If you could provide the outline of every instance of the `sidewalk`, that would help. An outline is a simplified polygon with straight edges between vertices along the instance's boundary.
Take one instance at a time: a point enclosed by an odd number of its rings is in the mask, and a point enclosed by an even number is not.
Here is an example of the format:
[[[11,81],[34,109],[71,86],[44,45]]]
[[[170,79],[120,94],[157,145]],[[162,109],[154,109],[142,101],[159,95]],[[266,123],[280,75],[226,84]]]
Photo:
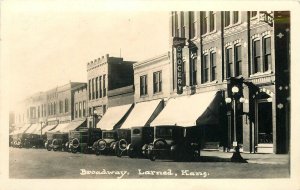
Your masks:
[[[241,155],[248,163],[265,164],[288,164],[289,162],[290,157],[289,154],[273,154],[245,153],[241,153]],[[214,151],[202,150],[201,153],[201,157],[202,157],[204,161],[208,161],[225,162],[230,162],[230,158],[232,157],[233,153],[231,152],[227,152],[217,151],[219,150]]]

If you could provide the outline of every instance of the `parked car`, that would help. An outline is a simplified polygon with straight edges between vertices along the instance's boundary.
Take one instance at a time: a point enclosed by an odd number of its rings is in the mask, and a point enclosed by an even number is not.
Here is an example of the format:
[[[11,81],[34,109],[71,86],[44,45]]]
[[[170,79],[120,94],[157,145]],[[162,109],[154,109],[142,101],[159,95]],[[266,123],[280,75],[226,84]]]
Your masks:
[[[120,157],[127,154],[127,148],[128,146],[131,142],[131,129],[117,129],[117,141],[114,146],[113,148],[116,156]]]
[[[184,161],[182,160],[190,161],[199,158],[200,154],[200,145],[201,135],[199,127],[191,127],[187,128],[179,126],[155,126],[154,129],[154,141],[149,146],[147,150],[148,156],[150,160],[154,161],[158,158],[167,158],[178,161]]]
[[[86,153],[90,152],[92,150],[94,142],[100,139],[102,135],[102,133],[101,129],[97,128],[81,128],[83,129],[79,129],[79,131],[74,130],[69,132],[69,142],[68,147],[69,145],[69,150],[73,153],[79,152]]]
[[[102,132],[102,139],[99,140],[94,144],[95,150],[96,155],[105,154],[116,154],[117,156],[121,156],[126,150],[128,143],[130,143],[130,129],[118,129],[114,130],[107,130]]]
[[[154,128],[152,127],[132,127],[131,130],[131,142],[127,147],[127,153],[130,158],[138,157],[147,156],[146,151],[148,148],[149,144],[153,142],[154,138]]]
[[[52,146],[53,150],[55,151],[59,150],[63,151],[67,151],[68,150],[68,146],[65,146],[68,141],[68,134],[66,133],[56,133],[53,135]]]
[[[52,146],[52,142],[54,134],[55,133],[47,132],[46,135],[46,139],[45,144],[44,144],[46,149],[49,151],[51,151],[53,147]]]

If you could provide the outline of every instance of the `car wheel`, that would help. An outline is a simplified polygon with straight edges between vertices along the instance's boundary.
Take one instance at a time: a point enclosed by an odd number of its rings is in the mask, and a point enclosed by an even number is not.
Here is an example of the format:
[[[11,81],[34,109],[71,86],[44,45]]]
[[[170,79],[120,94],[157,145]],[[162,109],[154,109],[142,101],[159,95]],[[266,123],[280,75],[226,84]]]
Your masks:
[[[73,148],[71,148],[71,152],[75,154],[76,152],[77,154],[77,149]]]
[[[155,161],[156,159],[156,155],[152,154],[150,156],[149,154],[149,158],[151,161]]]
[[[101,155],[101,151],[97,149],[96,151],[95,149],[95,153],[97,156]]]

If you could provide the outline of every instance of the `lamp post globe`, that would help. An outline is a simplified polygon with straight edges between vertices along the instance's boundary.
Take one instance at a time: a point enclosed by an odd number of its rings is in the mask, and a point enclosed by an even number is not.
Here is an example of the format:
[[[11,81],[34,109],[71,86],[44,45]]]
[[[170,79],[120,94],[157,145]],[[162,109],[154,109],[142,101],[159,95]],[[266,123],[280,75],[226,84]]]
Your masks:
[[[239,92],[239,88],[237,86],[233,86],[231,90],[233,93],[238,93]]]

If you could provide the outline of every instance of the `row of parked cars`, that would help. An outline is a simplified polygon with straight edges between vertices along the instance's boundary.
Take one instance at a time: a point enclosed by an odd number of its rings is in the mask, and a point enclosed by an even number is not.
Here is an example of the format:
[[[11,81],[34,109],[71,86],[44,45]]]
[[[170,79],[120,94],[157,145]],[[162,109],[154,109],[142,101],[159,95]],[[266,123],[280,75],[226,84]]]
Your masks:
[[[163,126],[157,126],[153,127],[133,127],[129,129],[102,130],[98,128],[82,128],[78,130],[74,130],[67,133],[56,133],[46,132],[46,138],[43,142],[42,138],[23,136],[13,140],[13,146],[18,147],[40,147],[44,145],[48,151],[66,151],[74,153],[80,152],[83,153],[93,153],[97,155],[115,155],[119,157],[128,156],[132,158],[139,157],[144,157],[153,161],[157,159],[165,159],[163,158],[172,159],[177,161],[184,160],[189,160],[187,161],[198,159],[200,155],[200,139],[201,133],[199,127]]]

